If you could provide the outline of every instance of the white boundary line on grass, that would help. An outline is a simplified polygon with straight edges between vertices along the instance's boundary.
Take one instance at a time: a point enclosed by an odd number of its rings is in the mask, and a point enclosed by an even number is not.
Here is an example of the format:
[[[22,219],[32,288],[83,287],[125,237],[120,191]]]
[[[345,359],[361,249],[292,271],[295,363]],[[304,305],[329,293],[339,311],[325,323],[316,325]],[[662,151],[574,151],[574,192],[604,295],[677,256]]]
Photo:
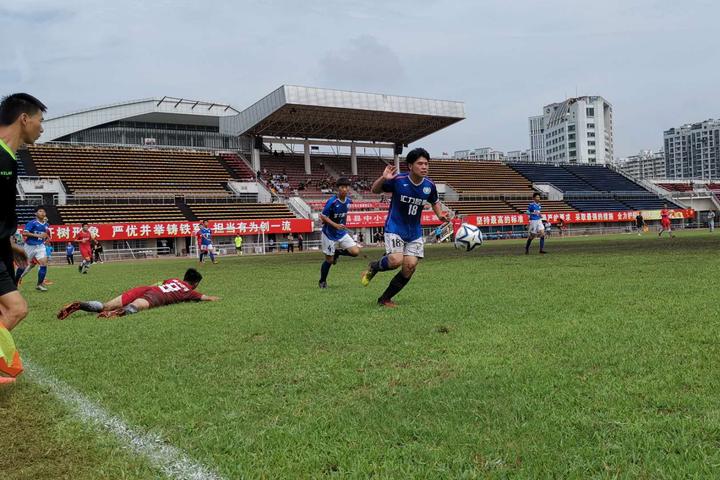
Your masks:
[[[96,404],[76,390],[55,378],[33,363],[24,359],[25,369],[25,376],[34,383],[46,388],[75,414],[81,418],[84,422],[98,426],[110,432],[125,446],[135,453],[147,458],[151,465],[159,469],[167,476],[173,479],[184,480],[222,480],[221,476],[202,465],[194,462],[181,450],[166,443],[163,439],[156,435],[143,434],[134,430],[119,418],[112,415],[100,406]]]

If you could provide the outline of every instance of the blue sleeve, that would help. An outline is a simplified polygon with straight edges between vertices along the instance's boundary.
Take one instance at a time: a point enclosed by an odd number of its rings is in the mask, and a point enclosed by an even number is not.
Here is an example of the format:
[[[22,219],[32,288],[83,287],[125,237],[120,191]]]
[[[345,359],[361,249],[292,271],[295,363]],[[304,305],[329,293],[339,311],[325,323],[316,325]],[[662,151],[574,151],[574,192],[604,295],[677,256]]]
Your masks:
[[[336,197],[331,197],[326,203],[322,211],[322,214],[327,217],[331,216],[332,210],[332,206],[334,202],[335,198]]]
[[[428,202],[433,205],[439,201],[438,193],[435,185],[433,183],[431,187],[431,192],[428,198]]]
[[[397,176],[390,180],[385,180],[382,185],[382,191],[390,193],[395,191],[395,185],[397,177]]]
[[[34,220],[32,220],[26,224],[25,229],[27,231],[30,233],[35,233],[34,229],[36,225],[36,221]]]

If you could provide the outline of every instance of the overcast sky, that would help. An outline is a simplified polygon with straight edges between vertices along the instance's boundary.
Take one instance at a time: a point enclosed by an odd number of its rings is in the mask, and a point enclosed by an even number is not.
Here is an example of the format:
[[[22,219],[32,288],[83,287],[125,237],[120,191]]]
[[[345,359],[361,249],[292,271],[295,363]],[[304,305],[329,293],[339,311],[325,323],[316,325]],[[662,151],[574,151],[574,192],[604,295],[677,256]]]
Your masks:
[[[48,104],[49,116],[112,102],[164,95],[229,103],[241,110],[283,83],[465,101],[467,119],[419,142],[434,154],[489,145],[502,151],[528,148],[527,117],[540,113],[543,105],[576,95],[603,95],[614,107],[616,155],[624,156],[662,145],[662,130],[682,124],[720,116],[720,2],[708,0],[607,0],[591,2],[558,0],[369,1],[339,0],[332,1],[120,0],[103,2],[86,0],[1,0],[0,5],[0,44],[4,50],[0,70],[0,94],[27,90]]]

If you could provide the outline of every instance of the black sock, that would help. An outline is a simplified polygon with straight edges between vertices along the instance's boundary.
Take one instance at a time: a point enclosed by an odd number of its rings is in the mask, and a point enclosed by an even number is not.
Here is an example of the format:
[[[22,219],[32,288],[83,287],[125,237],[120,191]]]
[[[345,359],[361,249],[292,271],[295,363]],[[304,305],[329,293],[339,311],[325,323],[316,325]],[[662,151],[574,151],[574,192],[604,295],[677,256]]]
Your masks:
[[[543,251],[544,249],[545,238],[543,237],[541,237],[540,240],[540,251]]]
[[[528,251],[530,247],[531,243],[533,239],[529,237],[526,243],[525,250]]]
[[[15,284],[17,284],[20,280],[25,269],[26,268],[18,268],[15,273]]]
[[[389,261],[387,255],[385,255],[379,260],[371,263],[370,266],[371,270],[375,273],[382,271],[385,271],[390,270],[389,265]]]
[[[390,300],[406,286],[410,279],[403,276],[402,272],[398,272],[393,278],[387,288],[383,293],[379,299],[380,300]]]
[[[326,282],[332,263],[330,263],[326,261],[324,261],[321,267],[321,273],[320,282]]]
[[[84,311],[91,312],[101,312],[103,309],[103,303],[99,301],[90,301],[86,302],[81,302],[80,305],[80,309]]]

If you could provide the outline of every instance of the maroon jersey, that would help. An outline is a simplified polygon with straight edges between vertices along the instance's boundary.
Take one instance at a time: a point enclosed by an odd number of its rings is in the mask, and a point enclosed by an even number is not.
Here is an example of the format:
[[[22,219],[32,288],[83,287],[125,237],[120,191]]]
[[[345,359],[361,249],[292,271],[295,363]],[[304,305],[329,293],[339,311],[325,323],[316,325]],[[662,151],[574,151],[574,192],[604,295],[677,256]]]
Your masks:
[[[187,283],[177,278],[173,278],[164,281],[161,285],[151,287],[144,293],[143,297],[154,307],[189,301],[201,301],[202,294],[196,291]]]
[[[83,257],[89,257],[91,253],[91,242],[92,236],[90,232],[81,230],[76,236],[75,239],[79,244],[80,252]]]

